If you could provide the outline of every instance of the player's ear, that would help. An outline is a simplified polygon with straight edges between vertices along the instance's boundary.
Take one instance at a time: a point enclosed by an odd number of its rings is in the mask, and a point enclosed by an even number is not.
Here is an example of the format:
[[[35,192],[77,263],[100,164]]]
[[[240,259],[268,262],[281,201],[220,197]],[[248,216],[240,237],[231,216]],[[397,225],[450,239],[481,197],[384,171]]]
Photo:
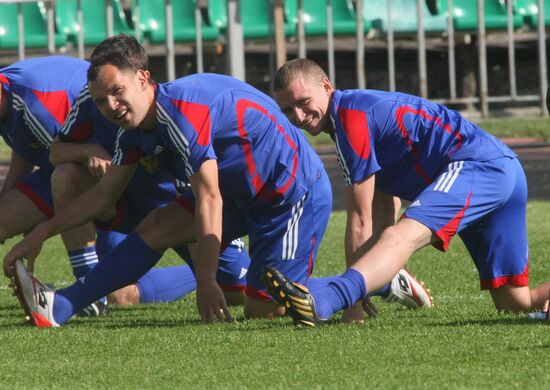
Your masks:
[[[136,72],[140,86],[142,90],[145,90],[146,86],[148,85],[150,76],[150,72],[146,70],[141,70],[141,69]]]
[[[331,82],[328,78],[324,77],[322,80],[322,86],[327,96],[330,96],[334,90],[334,87]]]

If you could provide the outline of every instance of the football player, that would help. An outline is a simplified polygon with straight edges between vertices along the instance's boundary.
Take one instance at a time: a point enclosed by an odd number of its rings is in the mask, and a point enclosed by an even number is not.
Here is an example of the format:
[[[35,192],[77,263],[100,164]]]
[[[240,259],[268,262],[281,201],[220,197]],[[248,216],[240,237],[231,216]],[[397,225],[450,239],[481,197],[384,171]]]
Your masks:
[[[545,307],[548,303],[550,282],[530,290],[528,283],[528,249],[526,229],[527,188],[525,175],[516,154],[500,141],[447,107],[411,95],[371,90],[337,90],[320,67],[308,58],[287,62],[278,70],[274,80],[275,99],[291,121],[314,136],[325,131],[335,141],[337,151],[348,185],[348,234],[356,235],[354,261],[349,269],[325,288],[313,291],[291,282],[283,270],[267,269],[264,275],[272,295],[287,307],[298,325],[316,326],[341,309],[345,309],[364,298],[371,291],[383,288],[406,265],[409,258],[415,251],[429,244],[445,252],[455,233],[462,238],[479,272],[481,289],[488,289],[498,311],[520,312]],[[397,223],[386,228],[373,240],[368,240],[370,232],[358,234],[364,226],[372,226],[377,207],[392,208],[392,195],[412,202]]]

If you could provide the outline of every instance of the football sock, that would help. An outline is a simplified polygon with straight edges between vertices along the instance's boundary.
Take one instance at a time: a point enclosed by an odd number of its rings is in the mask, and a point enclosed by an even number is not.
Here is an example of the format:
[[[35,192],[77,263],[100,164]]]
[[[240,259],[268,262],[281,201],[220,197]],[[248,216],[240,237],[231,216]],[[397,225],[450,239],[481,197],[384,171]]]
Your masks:
[[[315,307],[317,315],[323,319],[327,319],[333,314],[341,310],[349,307],[366,296],[367,288],[362,274],[351,267],[343,274],[335,280],[329,282],[326,288],[319,290],[311,294],[315,300]]]
[[[148,246],[138,234],[134,232],[118,245],[110,251],[108,255],[80,280],[67,288],[56,291],[53,310],[54,318],[57,323],[62,324],[85,307],[112,292],[130,284],[134,283],[156,264],[162,255]]]
[[[315,292],[324,288],[332,281],[338,280],[337,279],[341,276],[337,275],[339,276],[332,276],[316,278],[311,278],[307,280],[304,284],[305,288],[306,286],[310,292],[311,293]]]
[[[84,247],[86,248],[70,251],[68,253],[69,259],[73,272],[73,274],[77,279],[87,274],[98,262],[98,257],[96,253],[96,246]]]
[[[96,251],[98,255],[99,261],[108,254],[109,251],[123,241],[127,236],[126,234],[114,231],[108,231],[97,229],[96,242]]]
[[[376,290],[372,292],[369,292],[368,296],[379,296],[385,298],[388,296],[391,291],[391,282],[388,282],[388,283],[379,289]]]
[[[178,266],[162,268],[155,268],[146,273],[136,284],[140,293],[140,303],[148,303],[169,302],[177,300],[190,292],[196,289],[196,283],[194,275],[190,267],[186,265]]]

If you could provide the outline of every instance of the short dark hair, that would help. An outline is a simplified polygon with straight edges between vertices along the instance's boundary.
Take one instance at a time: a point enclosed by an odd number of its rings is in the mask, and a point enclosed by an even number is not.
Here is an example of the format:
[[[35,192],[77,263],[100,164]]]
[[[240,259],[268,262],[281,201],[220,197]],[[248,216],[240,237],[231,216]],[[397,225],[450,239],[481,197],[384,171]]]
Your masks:
[[[144,48],[133,36],[126,34],[119,34],[102,41],[93,51],[90,60],[91,64],[87,72],[88,81],[95,81],[98,75],[100,69],[103,65],[110,64],[115,66],[121,70],[130,70],[134,71],[141,70],[148,70],[148,57]]]
[[[299,58],[287,62],[278,69],[273,80],[273,91],[280,91],[287,88],[298,76],[303,76],[308,78],[311,80],[320,82],[325,78],[329,79],[326,73],[316,62],[306,58]]]

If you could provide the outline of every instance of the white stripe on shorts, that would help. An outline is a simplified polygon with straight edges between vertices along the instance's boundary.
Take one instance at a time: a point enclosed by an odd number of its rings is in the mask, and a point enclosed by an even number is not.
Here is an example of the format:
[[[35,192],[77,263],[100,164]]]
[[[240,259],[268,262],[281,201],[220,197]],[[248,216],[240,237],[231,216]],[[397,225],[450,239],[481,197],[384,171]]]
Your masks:
[[[298,242],[299,222],[300,218],[303,213],[303,208],[304,204],[307,194],[302,197],[298,203],[294,205],[292,209],[292,213],[291,217],[287,223],[287,230],[283,238],[282,260],[289,260],[294,258],[298,246]]]
[[[463,166],[464,161],[451,162],[448,167],[448,171],[442,174],[439,179],[435,187],[434,186],[434,191],[448,192],[458,177],[459,173]]]

